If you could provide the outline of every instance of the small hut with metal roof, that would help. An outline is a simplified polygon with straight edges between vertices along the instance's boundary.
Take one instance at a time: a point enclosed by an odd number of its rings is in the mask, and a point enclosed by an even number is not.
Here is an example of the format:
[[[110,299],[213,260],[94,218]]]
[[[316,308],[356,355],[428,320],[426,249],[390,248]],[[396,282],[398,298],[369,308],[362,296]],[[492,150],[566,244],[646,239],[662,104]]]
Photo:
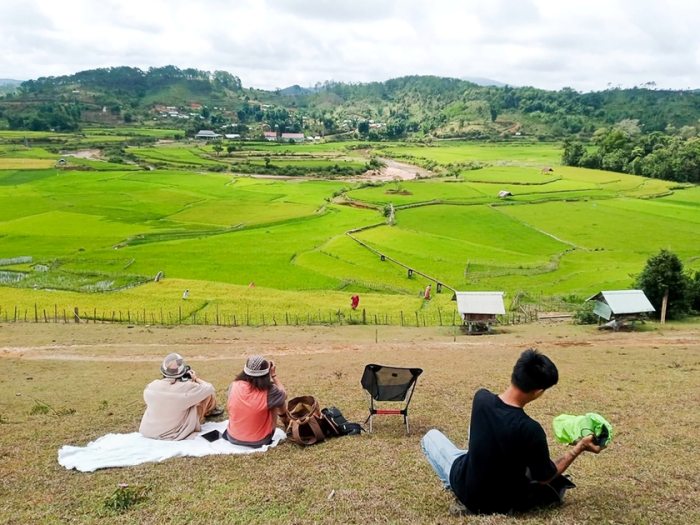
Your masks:
[[[457,302],[457,308],[463,323],[467,327],[468,333],[491,331],[491,325],[497,321],[497,315],[505,315],[505,310],[503,298],[504,292],[499,291],[459,292],[455,292],[455,299]]]
[[[587,299],[587,301],[594,301],[594,313],[607,322],[604,326],[616,330],[628,323],[634,324],[636,321],[643,320],[646,314],[656,311],[642,290],[616,290],[614,291],[602,291]]]

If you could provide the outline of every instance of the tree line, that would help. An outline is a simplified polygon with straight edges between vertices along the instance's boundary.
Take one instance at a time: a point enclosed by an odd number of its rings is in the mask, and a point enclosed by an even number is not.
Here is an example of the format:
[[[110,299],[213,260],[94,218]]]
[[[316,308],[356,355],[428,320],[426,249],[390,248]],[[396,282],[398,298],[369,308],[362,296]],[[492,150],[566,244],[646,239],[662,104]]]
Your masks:
[[[668,126],[668,132],[655,131],[650,133],[642,133],[639,121],[626,119],[613,126],[601,128],[595,132],[589,144],[570,139],[565,141],[562,161],[565,165],[612,171],[680,182],[700,183],[700,139],[697,126],[684,126],[678,129]]]

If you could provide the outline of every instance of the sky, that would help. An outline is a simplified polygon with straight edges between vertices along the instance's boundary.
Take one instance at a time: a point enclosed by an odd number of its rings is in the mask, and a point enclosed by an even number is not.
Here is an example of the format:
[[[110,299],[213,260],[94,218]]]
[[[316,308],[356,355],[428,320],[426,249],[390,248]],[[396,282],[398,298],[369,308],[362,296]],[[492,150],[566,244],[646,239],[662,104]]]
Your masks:
[[[459,78],[484,77],[515,86],[533,86],[545,89],[570,87],[578,91],[602,90],[611,87],[653,86],[658,89],[700,89],[700,1],[691,0],[199,0],[0,0],[0,78],[25,79],[69,74],[88,69],[126,65],[144,69],[167,65],[212,71],[225,70],[239,77],[244,86],[268,89],[282,88],[296,84],[307,87],[323,81],[364,82],[385,80],[406,75],[435,75]]]

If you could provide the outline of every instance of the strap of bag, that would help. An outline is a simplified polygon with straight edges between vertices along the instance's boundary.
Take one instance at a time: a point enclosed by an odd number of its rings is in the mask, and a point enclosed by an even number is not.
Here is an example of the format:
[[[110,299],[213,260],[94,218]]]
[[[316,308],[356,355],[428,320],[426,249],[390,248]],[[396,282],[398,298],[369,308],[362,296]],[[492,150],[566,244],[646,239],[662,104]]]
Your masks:
[[[314,418],[307,420],[306,426],[310,428],[314,435],[302,436],[300,433],[301,424],[297,421],[292,421],[289,426],[288,433],[291,431],[291,441],[305,445],[311,445],[324,440],[325,436],[320,427],[318,420]]]
[[[333,419],[324,413],[321,417],[326,431],[325,433],[327,437],[332,437],[340,435],[339,427]]]

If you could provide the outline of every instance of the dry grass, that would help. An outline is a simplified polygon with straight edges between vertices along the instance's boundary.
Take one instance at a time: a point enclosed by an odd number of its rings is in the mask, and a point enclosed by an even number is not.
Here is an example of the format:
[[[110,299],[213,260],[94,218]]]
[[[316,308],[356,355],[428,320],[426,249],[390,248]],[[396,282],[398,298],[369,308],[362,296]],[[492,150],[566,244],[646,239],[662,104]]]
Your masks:
[[[696,325],[650,326],[638,333],[600,333],[589,327],[559,326],[520,326],[493,336],[466,338],[445,330],[372,327],[244,329],[201,327],[153,328],[98,325],[82,326],[0,325],[0,355],[3,368],[0,389],[0,523],[465,523],[485,524],[580,523],[700,523],[700,505],[698,496],[700,328]],[[173,348],[188,357],[200,375],[215,383],[221,396],[247,353],[259,352],[274,358],[290,395],[315,394],[323,405],[337,404],[351,420],[362,420],[367,406],[358,382],[363,366],[370,362],[424,367],[412,406],[412,435],[404,436],[399,419],[378,419],[373,435],[343,438],[305,449],[287,443],[262,455],[172,459],[162,463],[86,474],[62,469],[55,458],[61,444],[84,444],[108,432],[129,432],[137,429],[143,408],[141,388],[156,375],[160,358]],[[472,393],[481,385],[496,391],[505,387],[514,359],[527,346],[537,346],[559,364],[561,383],[527,409],[551,435],[550,421],[557,413],[599,411],[615,425],[616,439],[600,456],[583,456],[569,469],[579,487],[569,493],[564,508],[518,517],[450,517],[447,512],[450,500],[420,452],[419,439],[431,426],[440,428],[461,445],[465,440]],[[121,482],[146,490],[146,499],[120,515],[106,510],[103,502]],[[32,413],[38,399],[50,406],[48,413]],[[551,441],[554,457],[566,449]]]

